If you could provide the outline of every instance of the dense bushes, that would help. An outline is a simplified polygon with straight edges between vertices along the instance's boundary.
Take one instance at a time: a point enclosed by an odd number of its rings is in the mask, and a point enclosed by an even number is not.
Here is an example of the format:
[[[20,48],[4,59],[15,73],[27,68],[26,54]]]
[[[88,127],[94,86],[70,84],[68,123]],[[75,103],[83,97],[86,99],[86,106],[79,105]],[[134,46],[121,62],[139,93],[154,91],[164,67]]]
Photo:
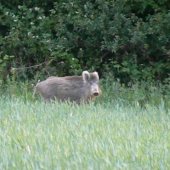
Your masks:
[[[157,2],[144,0],[132,1],[121,0],[117,1],[103,0],[90,1],[80,0],[66,0],[54,2],[50,1],[24,1],[13,0],[12,2],[8,1],[0,2],[0,71],[12,74],[17,78],[21,79],[30,78],[41,78],[47,75],[58,75],[79,74],[86,69],[97,70],[101,74],[107,71],[111,72],[123,82],[127,82],[135,80],[139,80],[154,79],[163,80],[168,77],[170,70],[170,24],[169,20],[170,16],[170,4],[166,1],[161,1]],[[24,68],[22,69],[11,69],[14,68]],[[34,65],[38,65],[35,67],[30,67]]]

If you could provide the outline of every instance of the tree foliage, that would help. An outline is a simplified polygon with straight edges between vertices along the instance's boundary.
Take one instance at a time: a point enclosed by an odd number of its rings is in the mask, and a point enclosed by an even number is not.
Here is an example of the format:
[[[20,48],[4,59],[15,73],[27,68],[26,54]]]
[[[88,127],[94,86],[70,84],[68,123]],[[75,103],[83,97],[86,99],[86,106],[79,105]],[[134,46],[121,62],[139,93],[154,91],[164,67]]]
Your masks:
[[[128,82],[134,80],[139,80],[154,79],[163,80],[169,76],[170,70],[170,21],[170,5],[168,1],[159,0],[145,1],[137,0],[133,1],[127,0],[93,0],[89,1],[81,0],[71,0],[54,1],[50,0],[42,1],[38,0],[28,1],[9,0],[0,2],[0,67],[7,72],[15,74],[18,79],[29,78],[40,78],[47,75],[68,75],[79,74],[86,69],[97,70],[102,75],[103,72],[109,71],[113,73],[115,77],[120,78],[122,82]],[[17,69],[9,72],[13,67],[18,68],[23,68],[22,71]],[[4,56],[9,56],[7,61]],[[38,67],[29,67],[34,65]]]

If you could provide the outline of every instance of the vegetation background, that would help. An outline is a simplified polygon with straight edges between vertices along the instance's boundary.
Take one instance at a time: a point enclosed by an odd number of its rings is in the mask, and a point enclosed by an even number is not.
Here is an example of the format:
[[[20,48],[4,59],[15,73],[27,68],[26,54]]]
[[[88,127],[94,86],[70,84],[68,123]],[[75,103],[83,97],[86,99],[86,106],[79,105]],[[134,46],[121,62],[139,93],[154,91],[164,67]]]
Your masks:
[[[43,79],[50,75],[54,75],[63,76],[68,75],[81,74],[83,70],[97,70],[102,77],[104,73],[109,72],[117,79],[126,84],[138,80],[156,80],[163,81],[169,77],[170,71],[170,2],[163,0],[142,0],[93,0],[89,1],[83,0],[64,0],[60,1],[48,0],[8,0],[4,1],[0,0],[0,65],[1,79],[2,83],[6,81],[7,77],[9,76],[22,81]],[[35,67],[31,66],[38,65]]]
[[[0,0],[0,169],[96,169],[108,170],[119,169],[152,169],[170,169],[170,95],[170,4],[168,0],[61,0]],[[43,80],[49,76],[80,75],[83,70],[98,71],[101,78],[102,95],[95,103],[79,106],[65,103],[45,104],[39,100],[33,99],[32,95],[33,89],[38,80]]]

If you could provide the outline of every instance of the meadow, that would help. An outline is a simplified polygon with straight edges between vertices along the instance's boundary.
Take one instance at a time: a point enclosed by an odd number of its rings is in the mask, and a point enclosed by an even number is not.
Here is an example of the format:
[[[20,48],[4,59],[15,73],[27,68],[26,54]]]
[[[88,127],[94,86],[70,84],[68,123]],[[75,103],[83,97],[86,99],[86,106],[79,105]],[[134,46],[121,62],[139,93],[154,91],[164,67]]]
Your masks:
[[[102,84],[103,94],[97,102],[86,105],[79,106],[67,103],[58,104],[57,102],[52,104],[44,104],[40,99],[36,100],[31,97],[32,93],[30,89],[23,85],[14,87],[9,87],[9,92],[14,95],[2,94],[0,100],[0,170],[25,169],[38,169],[53,170],[51,169],[61,170],[65,169],[72,170],[125,170],[141,170],[145,169],[150,170],[162,169],[163,170],[170,169],[170,110],[169,95],[162,95],[163,88],[156,86],[151,86],[146,91],[147,84],[144,86],[135,85],[128,89],[122,86],[118,83],[111,84]]]

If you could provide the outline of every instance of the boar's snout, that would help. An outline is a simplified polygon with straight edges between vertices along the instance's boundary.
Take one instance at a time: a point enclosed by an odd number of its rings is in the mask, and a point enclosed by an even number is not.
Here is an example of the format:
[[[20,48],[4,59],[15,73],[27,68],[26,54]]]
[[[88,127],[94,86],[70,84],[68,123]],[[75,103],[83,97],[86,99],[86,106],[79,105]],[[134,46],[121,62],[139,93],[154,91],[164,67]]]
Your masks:
[[[94,92],[96,93],[93,93],[94,96],[99,96],[99,92]]]
[[[98,96],[100,95],[100,90],[98,86],[92,90],[92,95],[97,97]]]
[[[98,84],[97,83],[93,83],[91,87],[91,95],[96,97],[100,95],[100,88]]]

